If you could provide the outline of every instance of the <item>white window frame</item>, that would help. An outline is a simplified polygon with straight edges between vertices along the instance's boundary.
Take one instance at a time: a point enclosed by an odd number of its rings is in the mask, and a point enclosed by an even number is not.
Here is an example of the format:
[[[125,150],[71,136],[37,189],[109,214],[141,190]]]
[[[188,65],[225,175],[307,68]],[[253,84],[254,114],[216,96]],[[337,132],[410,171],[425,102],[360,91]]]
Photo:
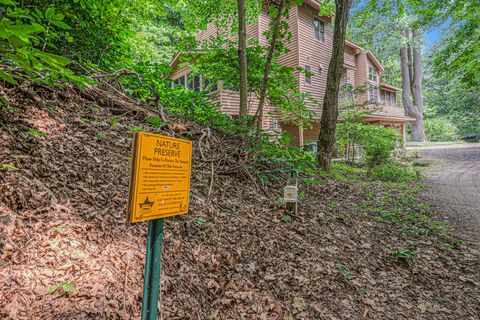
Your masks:
[[[378,80],[378,73],[376,69],[377,68],[375,68],[371,66],[369,66],[369,80],[375,82],[379,81]],[[372,78],[373,76],[374,80]]]
[[[316,17],[313,18],[313,23],[314,33],[315,39],[323,43],[325,42],[325,21],[322,20]],[[317,27],[316,22],[318,22],[318,30]]]
[[[372,102],[378,103],[378,87],[374,86],[370,86],[369,89],[369,100]],[[375,94],[371,94],[374,92],[375,92]],[[376,99],[373,99],[374,98]]]

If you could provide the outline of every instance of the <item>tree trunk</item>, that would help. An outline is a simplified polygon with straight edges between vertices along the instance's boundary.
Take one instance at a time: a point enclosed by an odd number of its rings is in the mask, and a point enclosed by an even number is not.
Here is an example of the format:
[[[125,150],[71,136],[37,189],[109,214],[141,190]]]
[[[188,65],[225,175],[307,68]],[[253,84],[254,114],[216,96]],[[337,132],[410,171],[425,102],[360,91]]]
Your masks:
[[[423,119],[424,106],[422,88],[423,75],[421,49],[416,45],[419,37],[418,30],[413,30],[412,35],[414,41],[413,52],[413,67],[414,77],[412,87],[413,103],[419,112],[420,116],[412,127],[412,141],[421,141],[423,142],[428,140],[425,134]]]
[[[240,100],[239,113],[239,118],[244,118],[247,114],[247,106],[248,84],[247,58],[246,23],[246,5],[245,0],[238,0],[238,19],[239,23],[238,30],[238,52],[240,80],[239,87]]]
[[[411,31],[407,29],[407,33],[406,38],[408,39],[407,44],[408,42],[408,66],[410,83],[410,87],[414,86],[413,85],[414,80],[415,76],[413,66],[413,57],[412,40]]]
[[[424,131],[423,118],[423,99],[421,91],[422,72],[421,67],[421,55],[417,48],[412,50],[413,54],[409,55],[410,48],[406,43],[400,50],[401,69],[402,77],[402,102],[406,110],[408,116],[415,118],[417,120],[411,123],[411,130],[412,128],[411,137],[412,141],[422,142],[427,141]],[[402,32],[403,37],[409,37],[409,31],[405,29]],[[411,75],[410,66],[413,65],[413,80],[410,75]],[[409,61],[409,56],[413,57],[415,61]],[[415,100],[412,103],[412,94]]]
[[[256,114],[256,123],[259,130],[262,128],[263,120],[263,116],[264,106],[266,98],[269,78],[270,69],[274,54],[280,29],[281,19],[285,5],[285,0],[280,0],[277,5],[277,14],[273,22],[271,38],[263,75],[258,107]]]
[[[351,4],[351,0],[335,0],[336,7],[335,22],[335,28],[333,38],[333,48],[328,70],[326,87],[321,118],[321,124],[319,138],[317,159],[319,163],[324,170],[330,170],[330,166],[334,148],[336,129],[336,125],[338,117],[338,107],[340,84],[344,59],[344,48],[346,31]]]

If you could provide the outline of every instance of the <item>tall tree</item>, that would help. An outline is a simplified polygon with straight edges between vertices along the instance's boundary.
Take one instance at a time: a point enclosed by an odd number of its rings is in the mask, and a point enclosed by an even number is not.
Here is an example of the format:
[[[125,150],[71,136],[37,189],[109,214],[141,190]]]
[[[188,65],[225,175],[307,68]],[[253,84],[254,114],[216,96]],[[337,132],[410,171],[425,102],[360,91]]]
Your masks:
[[[281,27],[281,18],[282,18],[285,6],[285,0],[279,0],[276,10],[276,14],[272,23],[270,38],[269,48],[265,64],[262,81],[262,85],[259,98],[259,103],[257,111],[256,123],[258,129],[262,129],[262,124],[264,109],[265,102],[266,98],[271,66],[274,56],[275,50],[279,36]]]
[[[351,0],[335,0],[336,13],[335,16],[335,26],[333,38],[333,45],[332,56],[329,64],[326,88],[322,111],[320,133],[319,138],[317,159],[322,168],[329,171],[334,147],[336,130],[336,125],[338,117],[338,108],[340,89],[340,83],[342,72],[342,68],[344,60],[344,47],[350,8],[351,6]]]
[[[238,49],[239,71],[240,75],[239,88],[240,102],[239,113],[239,117],[242,118],[247,115],[248,108],[247,103],[248,88],[247,53],[247,46],[246,23],[246,5],[245,0],[238,0]]]
[[[427,141],[424,131],[423,117],[424,107],[422,88],[423,74],[421,48],[421,39],[420,28],[431,26],[432,20],[425,17],[426,12],[422,7],[427,5],[414,0],[402,0],[387,2],[376,0],[367,0],[355,14],[353,19],[356,26],[365,26],[366,22],[372,26],[372,30],[358,29],[353,28],[357,33],[357,39],[362,38],[362,32],[369,35],[369,43],[361,43],[368,49],[374,48],[382,63],[391,62],[388,66],[387,80],[396,84],[398,78],[396,74],[400,73],[403,92],[402,99],[407,115],[416,119],[411,125],[412,129],[411,141]],[[389,60],[396,55],[396,61]],[[439,1],[432,0],[431,4]]]
[[[427,141],[424,128],[423,119],[423,114],[424,110],[423,101],[422,86],[423,74],[420,49],[418,47],[418,30],[410,30],[406,28],[402,30],[402,35],[404,38],[403,44],[400,50],[401,69],[402,79],[402,101],[408,115],[416,119],[411,125],[411,140],[421,142]]]

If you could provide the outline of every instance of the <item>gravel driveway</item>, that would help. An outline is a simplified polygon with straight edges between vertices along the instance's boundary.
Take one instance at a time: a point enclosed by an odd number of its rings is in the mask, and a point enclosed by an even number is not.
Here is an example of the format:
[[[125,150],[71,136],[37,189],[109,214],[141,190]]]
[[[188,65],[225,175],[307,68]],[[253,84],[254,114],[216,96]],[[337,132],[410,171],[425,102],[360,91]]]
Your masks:
[[[421,157],[432,161],[433,165],[425,171],[428,187],[425,193],[427,200],[431,205],[449,224],[456,235],[474,248],[477,252],[480,252],[480,144],[474,144],[470,145],[460,145],[437,147],[419,148]]]

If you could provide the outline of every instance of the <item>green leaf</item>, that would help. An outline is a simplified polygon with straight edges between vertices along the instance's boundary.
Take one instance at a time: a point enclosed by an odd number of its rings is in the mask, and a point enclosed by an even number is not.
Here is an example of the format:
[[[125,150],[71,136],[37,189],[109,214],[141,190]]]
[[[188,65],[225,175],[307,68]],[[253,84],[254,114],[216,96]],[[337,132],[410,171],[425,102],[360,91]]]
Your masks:
[[[18,168],[13,165],[7,164],[0,164],[0,170],[17,170]]]
[[[48,289],[48,293],[51,294],[55,293],[60,286],[62,284],[57,284],[50,286]]]
[[[34,55],[53,67],[62,67],[67,65],[71,63],[72,62],[68,59],[64,57],[55,54],[42,52],[40,51],[36,51],[35,50]]]
[[[0,70],[0,78],[9,83],[13,85],[17,85],[17,81],[9,74],[6,73],[2,70]]]
[[[51,20],[49,19],[52,18],[55,14],[55,9],[51,7],[49,7],[45,12],[45,17],[47,20]]]
[[[50,22],[54,25],[62,29],[67,30],[71,29],[71,27],[67,24],[62,21],[56,20],[51,20]]]
[[[284,222],[290,222],[292,221],[292,217],[290,215],[286,214],[280,219]]]
[[[37,8],[35,8],[34,11],[35,14],[38,18],[43,19],[44,17],[43,13]]]
[[[59,288],[61,289],[63,294],[67,294],[76,290],[77,290],[76,286],[66,281],[64,282],[53,285],[48,289],[48,293],[51,294],[55,293]]]
[[[76,290],[77,289],[76,286],[70,283],[66,282],[65,281],[62,285],[62,288],[65,293],[72,292]]]
[[[11,0],[0,0],[0,4],[8,5],[12,5],[15,6],[17,3]]]

